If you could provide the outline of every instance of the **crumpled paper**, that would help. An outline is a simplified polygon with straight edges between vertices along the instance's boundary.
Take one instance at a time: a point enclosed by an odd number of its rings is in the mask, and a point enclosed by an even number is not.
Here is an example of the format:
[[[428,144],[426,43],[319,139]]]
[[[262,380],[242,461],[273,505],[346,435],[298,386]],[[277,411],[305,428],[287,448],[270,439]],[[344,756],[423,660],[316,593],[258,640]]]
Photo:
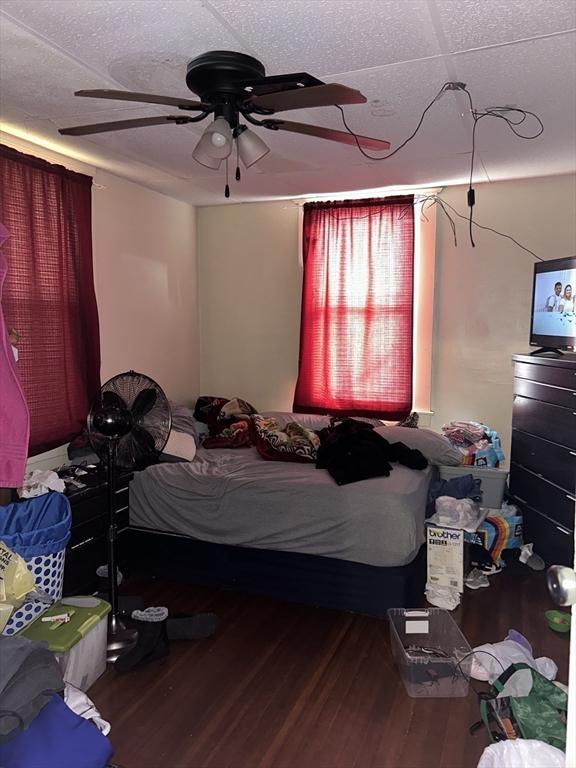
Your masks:
[[[30,498],[42,495],[51,491],[65,492],[65,483],[53,470],[34,470],[25,474],[22,487],[18,491],[18,495],[22,498]]]

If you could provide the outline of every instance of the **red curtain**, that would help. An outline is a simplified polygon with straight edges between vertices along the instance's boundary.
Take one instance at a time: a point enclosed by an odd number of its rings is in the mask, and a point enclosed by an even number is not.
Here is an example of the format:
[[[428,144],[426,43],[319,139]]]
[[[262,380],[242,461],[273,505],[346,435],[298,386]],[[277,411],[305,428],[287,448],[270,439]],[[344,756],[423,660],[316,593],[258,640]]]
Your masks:
[[[301,319],[299,372],[293,411],[366,415],[387,419],[397,419],[409,414],[412,404],[412,356],[414,229],[413,196],[399,196],[384,199],[305,204],[304,209],[303,250],[304,268]]]
[[[7,326],[16,330],[20,336],[18,369],[30,412],[31,429],[29,455],[33,455],[65,443],[81,431],[93,396],[98,392],[100,383],[100,354],[98,317],[93,281],[91,230],[91,178],[0,145],[0,218],[12,235],[3,248],[9,265],[4,287],[3,306]]]

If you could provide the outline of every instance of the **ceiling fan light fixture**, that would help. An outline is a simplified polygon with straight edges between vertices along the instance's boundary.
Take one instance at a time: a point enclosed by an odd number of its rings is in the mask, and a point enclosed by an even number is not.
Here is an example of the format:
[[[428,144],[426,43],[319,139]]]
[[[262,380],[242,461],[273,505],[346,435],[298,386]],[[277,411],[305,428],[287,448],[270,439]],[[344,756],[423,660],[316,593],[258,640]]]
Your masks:
[[[245,167],[247,168],[254,164],[267,154],[271,150],[258,135],[248,128],[243,126],[245,129],[238,133],[236,139],[240,158]]]
[[[218,117],[207,127],[192,153],[193,158],[201,164],[209,168],[217,170],[220,166],[221,161],[229,156],[232,150],[233,144],[233,136],[231,128],[226,119],[222,117]]]
[[[218,170],[222,162],[222,159],[213,157],[209,154],[210,146],[208,142],[204,142],[203,137],[197,144],[192,153],[192,158],[202,165],[213,170]],[[209,147],[206,147],[207,143]]]

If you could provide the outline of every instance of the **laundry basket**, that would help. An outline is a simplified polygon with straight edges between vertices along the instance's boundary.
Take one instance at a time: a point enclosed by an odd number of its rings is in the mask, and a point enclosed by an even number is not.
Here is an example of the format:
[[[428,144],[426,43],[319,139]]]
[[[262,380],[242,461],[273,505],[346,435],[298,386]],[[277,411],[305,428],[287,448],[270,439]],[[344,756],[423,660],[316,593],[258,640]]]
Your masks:
[[[14,552],[21,556],[25,561],[29,571],[33,574],[36,586],[48,594],[54,601],[62,597],[65,554],[65,548],[70,537],[71,513],[68,499],[61,493],[52,492],[47,494],[8,505],[0,508],[0,539]],[[12,614],[2,633],[7,636],[16,633],[32,621],[48,607],[48,603],[35,599],[26,602]]]

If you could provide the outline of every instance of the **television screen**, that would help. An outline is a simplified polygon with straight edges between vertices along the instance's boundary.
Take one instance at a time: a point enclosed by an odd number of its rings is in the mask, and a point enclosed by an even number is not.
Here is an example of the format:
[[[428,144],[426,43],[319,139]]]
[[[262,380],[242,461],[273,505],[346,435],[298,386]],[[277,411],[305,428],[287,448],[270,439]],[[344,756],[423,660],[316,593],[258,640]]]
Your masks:
[[[575,304],[576,282],[576,256],[540,262],[535,265],[532,304],[532,318],[530,340],[530,344],[555,348],[572,347],[576,344],[576,308]]]

